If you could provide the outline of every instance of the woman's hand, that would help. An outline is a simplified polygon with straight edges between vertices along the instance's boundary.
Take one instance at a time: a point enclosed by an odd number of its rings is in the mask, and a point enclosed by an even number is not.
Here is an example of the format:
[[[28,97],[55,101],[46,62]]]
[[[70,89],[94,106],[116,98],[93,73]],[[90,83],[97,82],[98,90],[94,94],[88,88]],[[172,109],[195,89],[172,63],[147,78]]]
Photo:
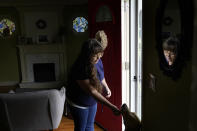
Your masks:
[[[120,116],[121,112],[115,105],[110,109],[113,111],[114,115],[118,116],[119,114]]]
[[[104,96],[108,98],[111,97],[111,90],[109,88],[107,83],[106,82],[105,77],[101,82],[104,88]]]
[[[104,91],[105,98],[106,97],[108,98],[111,97],[111,90],[109,88],[105,88]]]
[[[80,88],[81,88],[90,95],[92,96],[98,101],[102,103],[112,110],[115,116],[116,115],[120,115],[121,113],[121,111],[114,105],[109,101],[100,93],[94,88],[90,82],[90,80],[88,79],[84,80],[77,80],[78,85],[79,83]]]

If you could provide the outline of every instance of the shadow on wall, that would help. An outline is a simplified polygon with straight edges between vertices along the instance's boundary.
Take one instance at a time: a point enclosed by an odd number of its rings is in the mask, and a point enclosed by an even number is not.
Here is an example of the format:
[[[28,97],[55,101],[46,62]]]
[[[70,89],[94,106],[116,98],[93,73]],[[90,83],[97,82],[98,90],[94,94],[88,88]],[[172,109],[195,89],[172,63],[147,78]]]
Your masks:
[[[196,119],[197,113],[197,58],[196,60],[197,56],[197,51],[196,53],[197,48],[197,44],[194,44],[193,43],[192,57],[193,55],[192,64],[192,81],[190,93],[191,97],[190,102],[190,116],[189,131],[196,131],[197,129],[197,117]],[[197,41],[197,37],[196,38],[195,36],[197,36],[197,25],[196,27],[195,24],[194,25],[194,43],[196,43]],[[196,3],[193,5],[197,6],[197,2],[195,1]],[[195,23],[197,23],[197,20],[194,20],[194,23]],[[197,12],[196,10],[195,14]],[[197,18],[193,18],[196,19],[197,19]]]

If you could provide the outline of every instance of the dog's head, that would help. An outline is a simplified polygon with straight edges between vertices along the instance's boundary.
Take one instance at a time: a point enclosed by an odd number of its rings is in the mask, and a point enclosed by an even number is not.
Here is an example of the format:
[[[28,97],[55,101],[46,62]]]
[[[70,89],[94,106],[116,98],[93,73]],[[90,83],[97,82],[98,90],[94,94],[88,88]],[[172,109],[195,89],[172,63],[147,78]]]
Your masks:
[[[125,131],[131,131],[129,130],[135,131],[139,131],[141,126],[141,123],[139,119],[135,113],[134,112],[130,112],[128,106],[125,104],[124,103],[121,107],[121,113],[123,117],[125,127]]]
[[[121,107],[121,113],[124,114],[130,112],[128,106],[125,104],[124,103]]]

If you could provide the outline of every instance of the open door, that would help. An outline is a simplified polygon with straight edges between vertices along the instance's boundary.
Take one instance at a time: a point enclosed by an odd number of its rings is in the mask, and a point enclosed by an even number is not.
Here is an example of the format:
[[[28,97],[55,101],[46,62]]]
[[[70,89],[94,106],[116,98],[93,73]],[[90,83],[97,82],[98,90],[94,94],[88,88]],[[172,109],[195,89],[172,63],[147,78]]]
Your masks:
[[[108,46],[106,49],[102,58],[103,63],[105,72],[105,78],[111,90],[112,94],[109,100],[111,102],[120,108],[122,104],[121,87],[121,29],[120,16],[121,12],[120,5],[121,5],[119,0],[115,1],[108,0],[104,1],[96,0],[93,1],[89,0],[88,4],[89,23],[90,37],[93,38],[98,30],[104,30],[107,35],[108,39]],[[122,129],[122,120],[121,116],[114,116],[112,111],[106,107],[99,104],[98,105],[98,106],[96,118],[96,122],[98,123],[107,130],[110,131],[121,131]]]

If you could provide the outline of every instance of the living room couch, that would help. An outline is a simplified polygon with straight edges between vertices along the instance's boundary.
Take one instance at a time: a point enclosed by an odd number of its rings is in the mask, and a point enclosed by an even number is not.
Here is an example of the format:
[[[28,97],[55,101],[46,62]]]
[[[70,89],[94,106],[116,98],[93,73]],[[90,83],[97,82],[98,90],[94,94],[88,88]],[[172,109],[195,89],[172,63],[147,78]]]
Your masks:
[[[19,91],[17,92],[4,93],[0,93],[0,131],[31,131],[50,130],[57,129],[61,121],[64,109],[65,97],[65,88],[63,87],[60,89],[52,89],[33,91],[34,90],[29,91],[27,90],[24,92]]]

